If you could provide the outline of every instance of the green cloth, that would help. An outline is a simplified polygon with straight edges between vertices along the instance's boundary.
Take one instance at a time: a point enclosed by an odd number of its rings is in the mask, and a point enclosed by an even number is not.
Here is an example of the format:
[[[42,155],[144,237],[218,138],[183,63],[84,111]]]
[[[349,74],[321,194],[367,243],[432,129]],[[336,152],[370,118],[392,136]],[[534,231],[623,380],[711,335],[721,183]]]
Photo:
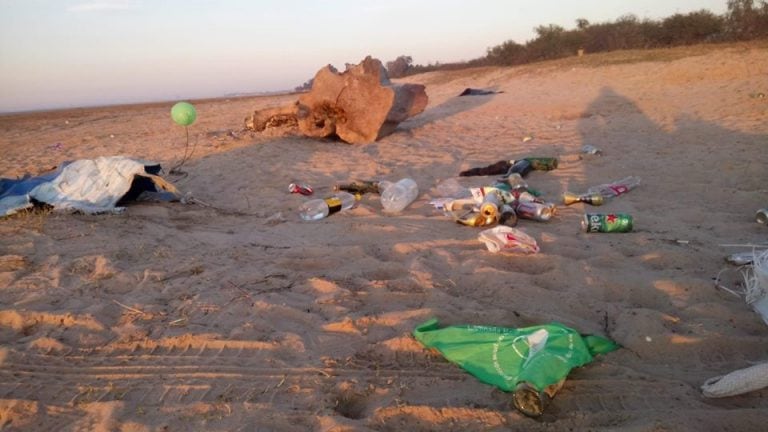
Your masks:
[[[434,318],[416,327],[413,333],[416,339],[429,348],[434,348],[441,352],[447,359],[463,368],[481,381],[495,386],[505,391],[513,391],[520,382],[527,382],[539,391],[566,378],[572,368],[582,366],[593,360],[593,356],[610,352],[618,348],[617,344],[605,338],[594,336],[583,336],[574,330],[557,323],[515,329],[489,326],[467,325],[438,328],[438,321]]]

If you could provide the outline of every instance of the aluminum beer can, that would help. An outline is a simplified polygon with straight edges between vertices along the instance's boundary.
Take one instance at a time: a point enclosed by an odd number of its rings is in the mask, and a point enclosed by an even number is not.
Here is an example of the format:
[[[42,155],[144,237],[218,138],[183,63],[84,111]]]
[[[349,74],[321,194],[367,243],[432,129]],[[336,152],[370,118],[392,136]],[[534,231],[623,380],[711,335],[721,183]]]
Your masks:
[[[620,213],[613,213],[609,214],[585,214],[581,222],[582,230],[587,233],[602,232],[602,233],[623,232],[628,232],[632,230],[633,226],[633,219],[631,215]]]
[[[761,224],[768,225],[768,208],[764,208],[766,209],[761,209],[756,212],[755,221]]]
[[[564,384],[564,379],[556,383],[546,387],[543,391],[539,391],[530,384],[523,381],[517,385],[513,394],[513,406],[522,413],[530,417],[537,417],[541,416],[546,408]]]
[[[555,208],[554,204],[549,204],[530,201],[516,201],[515,204],[514,209],[518,217],[521,218],[542,221],[547,221],[551,219],[555,212]]]
[[[291,183],[288,188],[290,193],[296,193],[307,196],[312,195],[314,191],[311,186],[305,183]]]

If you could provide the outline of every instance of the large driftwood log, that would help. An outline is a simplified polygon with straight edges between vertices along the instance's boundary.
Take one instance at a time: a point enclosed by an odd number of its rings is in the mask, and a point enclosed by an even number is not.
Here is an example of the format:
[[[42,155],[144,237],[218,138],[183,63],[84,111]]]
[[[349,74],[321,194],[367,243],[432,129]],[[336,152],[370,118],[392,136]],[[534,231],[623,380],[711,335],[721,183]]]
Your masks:
[[[380,61],[369,56],[359,64],[348,68],[344,73],[340,73],[329,65],[319,70],[314,78],[312,88],[308,93],[301,95],[295,103],[287,106],[256,111],[246,119],[246,128],[258,131],[263,130],[271,125],[289,124],[295,119],[297,127],[302,134],[312,137],[325,137],[335,134],[347,143],[370,143],[392,132],[399,123],[423,111],[429,101],[423,85],[413,84],[395,84],[390,81]]]

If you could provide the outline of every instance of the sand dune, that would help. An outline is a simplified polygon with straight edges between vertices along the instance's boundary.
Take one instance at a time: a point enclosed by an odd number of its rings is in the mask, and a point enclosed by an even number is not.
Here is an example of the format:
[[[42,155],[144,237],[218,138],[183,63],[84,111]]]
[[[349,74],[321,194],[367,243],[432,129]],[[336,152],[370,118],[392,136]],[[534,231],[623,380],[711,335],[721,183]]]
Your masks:
[[[768,409],[767,390],[719,400],[704,399],[699,388],[706,379],[768,360],[767,326],[742,300],[714,287],[713,279],[726,265],[722,257],[742,249],[720,245],[766,243],[768,228],[754,223],[754,211],[768,205],[768,99],[755,96],[767,92],[768,47],[759,43],[661,51],[640,62],[623,63],[620,53],[521,67],[430,73],[405,79],[426,85],[430,103],[425,112],[401,124],[396,133],[369,145],[240,131],[244,117],[252,110],[294,101],[295,95],[197,101],[198,121],[189,128],[196,151],[184,168],[188,176],[168,178],[207,206],[180,203],[134,204],[122,215],[27,214],[0,220],[0,426],[5,430],[209,430],[527,430],[763,430]],[[510,395],[483,384],[411,338],[412,328],[432,316],[447,324],[479,324],[519,327],[557,321],[587,333],[609,337],[624,347],[573,372],[541,420],[528,419],[512,409]],[[492,254],[476,239],[479,229],[458,225],[430,205],[442,180],[455,179],[465,186],[487,185],[491,177],[456,177],[463,169],[526,156],[559,156],[558,170],[532,172],[526,180],[555,203],[561,194],[631,175],[641,176],[643,185],[597,210],[631,213],[636,229],[629,234],[583,234],[578,227],[582,213],[596,209],[580,204],[562,208],[550,223],[521,220],[518,227],[538,240],[542,252],[529,256]],[[169,119],[170,103],[0,116],[0,177],[39,173],[66,160],[123,154],[172,166],[184,152],[184,131]],[[321,196],[339,181],[376,178],[394,180],[407,176],[416,179],[422,194],[402,215],[386,216],[374,196],[365,196],[358,207],[314,223],[300,222],[296,210],[306,197],[286,192],[291,181],[309,182]],[[465,87],[498,88],[500,95],[456,98]],[[603,150],[604,156],[579,159],[579,148],[588,143]],[[724,285],[737,286],[741,276],[733,268],[722,275]]]

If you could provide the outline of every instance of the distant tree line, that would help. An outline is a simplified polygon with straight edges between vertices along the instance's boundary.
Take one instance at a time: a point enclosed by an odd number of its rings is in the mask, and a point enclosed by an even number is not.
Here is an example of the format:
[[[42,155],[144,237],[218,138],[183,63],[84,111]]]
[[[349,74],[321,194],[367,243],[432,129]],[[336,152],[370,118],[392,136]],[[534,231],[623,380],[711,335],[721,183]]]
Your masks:
[[[630,49],[646,49],[708,43],[751,40],[768,37],[768,3],[764,0],[727,0],[727,12],[720,16],[704,9],[686,14],[676,14],[660,20],[640,19],[631,14],[620,17],[616,21],[593,24],[583,18],[577,19],[575,29],[568,30],[553,24],[535,27],[536,37],[522,44],[509,40],[488,49],[485,56],[467,62],[421,65],[413,65],[411,56],[401,56],[385,65],[391,78],[438,70],[453,70],[479,66],[510,66],[571,56],[580,52],[591,53]]]
[[[727,11],[721,16],[704,9],[686,14],[676,14],[659,20],[639,19],[634,14],[624,15],[613,22],[591,23],[585,18],[575,20],[575,28],[567,30],[561,26],[552,24],[535,27],[536,37],[522,44],[509,40],[488,49],[485,56],[465,62],[414,65],[411,56],[403,55],[385,64],[389,77],[397,78],[420,73],[439,70],[455,70],[481,66],[511,66],[572,56],[579,52],[592,53],[631,49],[643,49],[669,47],[696,44],[752,40],[768,37],[768,2],[764,0],[727,0]],[[311,90],[313,78],[295,88],[296,92]]]

